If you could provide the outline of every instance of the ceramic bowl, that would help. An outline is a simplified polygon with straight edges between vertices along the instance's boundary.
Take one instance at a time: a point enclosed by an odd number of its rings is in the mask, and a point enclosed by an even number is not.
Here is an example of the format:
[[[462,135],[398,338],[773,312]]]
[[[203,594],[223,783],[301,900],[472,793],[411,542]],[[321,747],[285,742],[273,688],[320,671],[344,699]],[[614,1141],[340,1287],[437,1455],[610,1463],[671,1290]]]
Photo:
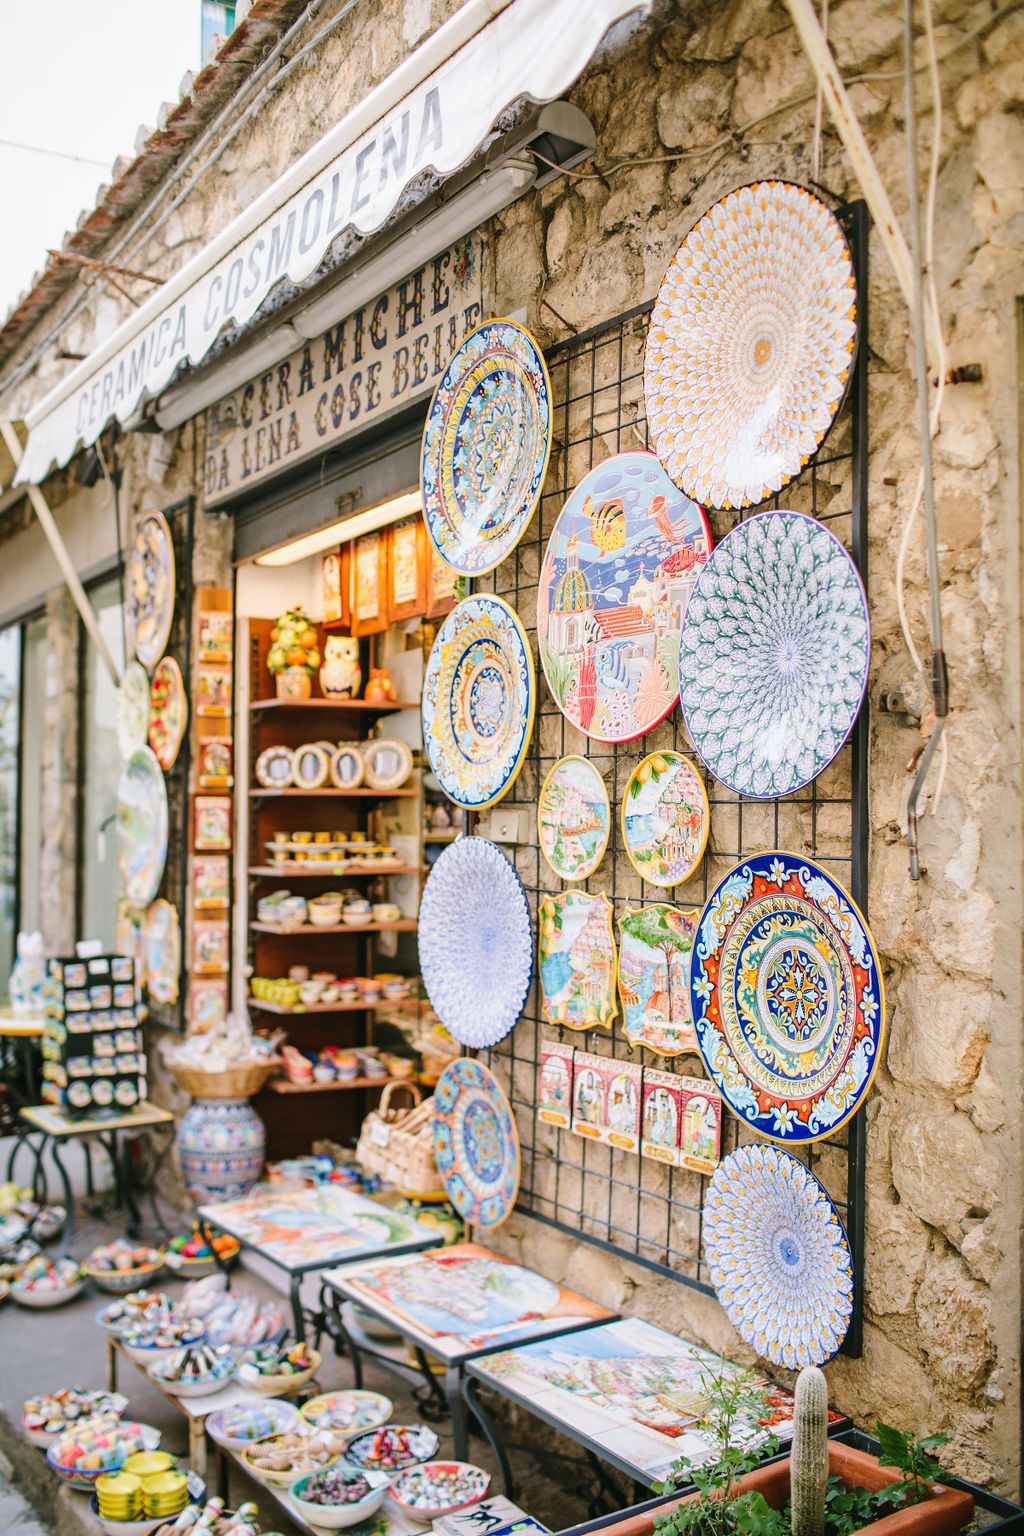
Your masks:
[[[485,1496],[490,1484],[490,1475],[483,1469],[466,1463],[445,1460],[419,1464],[397,1474],[391,1480],[390,1494],[397,1506],[418,1521],[427,1522],[474,1504]],[[456,1474],[459,1479],[459,1491],[454,1495],[452,1502],[434,1507],[422,1507],[408,1501],[412,1488],[423,1474],[429,1475],[433,1471]]]
[[[78,1420],[65,1420],[61,1428],[57,1430],[47,1430],[39,1428],[30,1428],[25,1421],[24,1408],[19,1425],[21,1432],[28,1441],[38,1448],[46,1449],[63,1435],[71,1431]],[[79,1416],[79,1420],[92,1414],[114,1414],[121,1417],[127,1408],[127,1399],[120,1395],[101,1391],[97,1391],[91,1394],[94,1400],[90,1409],[84,1410]]]
[[[199,1344],[205,1340],[205,1333],[200,1329],[195,1336],[184,1341],[180,1340],[164,1344],[129,1344],[122,1341],[122,1346],[129,1359],[136,1364],[144,1366],[147,1370],[151,1364],[183,1347],[185,1343],[192,1345]]]
[[[345,1460],[355,1466],[366,1469],[384,1471],[389,1475],[415,1464],[429,1461],[436,1456],[440,1448],[439,1436],[426,1425],[402,1425],[388,1424],[377,1429],[361,1433],[348,1442],[345,1453]],[[380,1436],[394,1437],[404,1436],[408,1449],[407,1454],[392,1452],[389,1456],[385,1447],[385,1459],[381,1461],[374,1458]]]
[[[268,1468],[259,1464],[259,1453],[278,1449],[285,1436],[275,1436],[246,1447],[241,1456],[244,1467],[255,1480],[276,1488],[287,1488],[309,1474],[310,1470],[318,1470],[307,1463],[299,1465],[297,1470],[293,1462],[284,1467]],[[328,1431],[310,1433],[306,1425],[300,1435],[304,1446],[331,1438]],[[332,1450],[321,1466],[330,1466],[343,1457],[344,1438],[336,1437],[337,1450]]]
[[[51,1444],[46,1453],[47,1464],[56,1475],[69,1486],[83,1490],[92,1490],[97,1480],[108,1472],[120,1469],[120,1462],[116,1468],[110,1466],[93,1469],[84,1469],[59,1462],[54,1455],[55,1446]],[[160,1445],[161,1433],[154,1426],[140,1425],[143,1441],[147,1450],[154,1450]]]
[[[174,1264],[169,1266],[176,1278],[189,1280],[201,1278],[213,1273],[219,1268],[231,1269],[240,1259],[241,1247],[236,1240],[232,1240],[232,1246],[221,1253],[219,1266],[213,1255],[194,1257],[186,1257],[180,1254],[176,1255]]]
[[[341,1390],[322,1394],[309,1400],[299,1411],[303,1420],[317,1428],[332,1429],[344,1435],[352,1436],[363,1431],[375,1428],[387,1422],[394,1410],[393,1402],[381,1393],[362,1390]]]
[[[304,1370],[293,1373],[253,1374],[243,1375],[240,1368],[236,1367],[236,1378],[250,1389],[264,1395],[275,1398],[284,1398],[293,1396],[312,1379],[322,1364],[322,1357],[319,1351],[309,1348],[309,1354],[312,1364]],[[244,1357],[238,1365],[244,1365]]]
[[[168,1373],[174,1364],[172,1355],[156,1361],[148,1367],[147,1374],[159,1389],[177,1398],[197,1398],[212,1395],[221,1389],[234,1373],[235,1363],[233,1356],[229,1355],[217,1361],[211,1370],[200,1376],[185,1376],[177,1380],[169,1379]]]
[[[206,1430],[218,1445],[234,1451],[240,1451],[257,1441],[300,1427],[303,1421],[298,1410],[290,1403],[268,1397],[255,1403],[240,1404],[214,1412],[206,1420]]]
[[[21,1289],[16,1281],[12,1286],[10,1294],[18,1305],[33,1309],[49,1309],[57,1307],[74,1300],[85,1288],[87,1281],[84,1275],[81,1279],[68,1286],[53,1290],[46,1291]]]
[[[160,1261],[154,1264],[123,1271],[109,1271],[91,1268],[86,1262],[82,1264],[88,1278],[98,1289],[113,1294],[125,1294],[148,1287],[164,1274],[166,1267],[162,1255]]]
[[[290,1486],[289,1496],[298,1512],[309,1525],[325,1529],[341,1529],[356,1525],[376,1513],[381,1506],[389,1486],[388,1474],[351,1469],[351,1477],[364,1477],[370,1486],[370,1492],[363,1498],[351,1504],[325,1505],[307,1502],[302,1495],[319,1473],[308,1474]]]
[[[372,908],[367,909],[346,907],[342,910],[341,917],[343,924],[350,926],[363,926],[372,921]]]

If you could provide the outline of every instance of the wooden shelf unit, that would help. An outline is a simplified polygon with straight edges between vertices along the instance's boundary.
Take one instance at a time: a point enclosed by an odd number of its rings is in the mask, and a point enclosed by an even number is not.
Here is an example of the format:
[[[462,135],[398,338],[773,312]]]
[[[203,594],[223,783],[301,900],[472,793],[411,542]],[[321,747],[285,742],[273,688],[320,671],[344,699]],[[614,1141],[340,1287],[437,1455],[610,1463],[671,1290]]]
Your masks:
[[[394,789],[352,788],[323,787],[311,789],[293,787],[271,788],[251,784],[249,791],[249,799],[285,798],[300,799],[332,798],[337,799],[359,799],[377,801],[390,798],[412,798],[418,796],[419,790],[413,786]]]
[[[378,717],[408,709],[420,709],[419,701],[395,701],[376,703],[361,700],[343,700],[320,697],[297,701],[280,699],[276,697],[251,699],[249,707],[253,714],[268,714],[309,711],[316,712],[334,711],[343,714],[361,715],[368,718]]]
[[[370,1012],[386,1008],[393,1009],[407,1006],[416,999],[381,999],[374,1001],[364,1001],[289,1005],[249,998],[250,1009],[288,1017],[301,1017],[305,1015],[326,1015],[353,1012]]]
[[[285,1078],[273,1078],[267,1085],[268,1091],[278,1095],[287,1095],[373,1088],[381,1089],[391,1082],[411,1081],[410,1079],[392,1078],[388,1076],[381,1077],[356,1077],[348,1079],[338,1079],[328,1082],[308,1082],[298,1083]]]

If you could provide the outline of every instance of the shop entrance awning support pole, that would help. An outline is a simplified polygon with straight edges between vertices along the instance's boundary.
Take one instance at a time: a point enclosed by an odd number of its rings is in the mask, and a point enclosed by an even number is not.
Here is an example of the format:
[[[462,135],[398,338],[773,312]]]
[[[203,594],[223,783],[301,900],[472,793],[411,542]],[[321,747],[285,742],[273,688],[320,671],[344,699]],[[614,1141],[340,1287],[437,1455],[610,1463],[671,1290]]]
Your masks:
[[[25,485],[25,491],[40,523],[85,628],[96,648],[116,688],[120,686],[120,674],[97,622],[97,618],[79,578],[50,508],[40,488],[32,482]],[[20,465],[23,454],[22,445],[10,419],[0,415],[0,434],[16,468]]]

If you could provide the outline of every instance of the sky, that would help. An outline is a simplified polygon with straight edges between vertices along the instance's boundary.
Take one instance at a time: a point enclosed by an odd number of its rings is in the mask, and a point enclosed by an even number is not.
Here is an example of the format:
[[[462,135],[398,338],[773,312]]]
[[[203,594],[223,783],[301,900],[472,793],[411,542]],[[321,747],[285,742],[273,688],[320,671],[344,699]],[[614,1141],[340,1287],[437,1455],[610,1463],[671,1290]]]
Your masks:
[[[117,155],[132,155],[136,132],[142,122],[154,127],[161,102],[178,100],[181,77],[200,66],[200,0],[46,0],[46,5],[11,4],[4,7],[4,84],[0,96],[0,138],[100,163],[78,163],[0,144],[0,205],[3,211],[3,238],[0,242],[0,320],[45,263],[47,247],[58,247],[82,210],[94,207],[97,188],[110,180],[110,168]]]

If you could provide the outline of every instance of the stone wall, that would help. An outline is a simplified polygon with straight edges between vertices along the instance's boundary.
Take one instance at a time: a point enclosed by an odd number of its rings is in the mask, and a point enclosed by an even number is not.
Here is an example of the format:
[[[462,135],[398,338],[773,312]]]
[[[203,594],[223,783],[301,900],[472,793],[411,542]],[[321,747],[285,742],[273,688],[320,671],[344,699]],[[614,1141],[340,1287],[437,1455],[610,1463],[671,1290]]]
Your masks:
[[[923,881],[909,882],[904,828],[908,760],[921,743],[918,732],[874,706],[894,689],[920,704],[927,696],[900,639],[893,573],[919,465],[906,311],[877,236],[872,236],[870,310],[870,573],[873,613],[870,920],[885,964],[892,1042],[869,1105],[865,1350],[862,1360],[839,1359],[828,1369],[834,1400],[869,1426],[878,1414],[907,1428],[950,1431],[949,1464],[972,1477],[1012,1489],[1017,1479],[1019,1435],[1021,1015],[1020,588],[1016,333],[1024,219],[1023,12],[974,0],[934,0],[944,102],[934,266],[952,364],[983,363],[982,383],[949,387],[935,458],[942,578],[953,705],[942,799],[922,825]],[[546,343],[602,321],[653,295],[680,239],[719,194],[759,176],[810,180],[814,82],[781,0],[680,0],[620,29],[570,94],[598,129],[595,161],[519,202],[495,221],[496,311],[528,307],[529,324]],[[162,275],[174,271],[457,7],[455,0],[357,6],[239,133],[178,209],[132,252],[132,264]],[[744,1359],[750,1358],[713,1300],[519,1217],[494,1242],[589,1293]],[[899,215],[905,212],[899,0],[831,0],[830,35],[855,103]],[[198,483],[196,428],[171,434],[169,468],[157,475],[148,438],[126,444],[126,496],[135,511]],[[121,311],[107,296],[68,320],[64,347],[85,352]],[[919,539],[914,536],[907,568],[908,609],[918,648],[927,653],[927,597]],[[826,114],[819,181],[839,200],[858,192]],[[227,554],[227,525],[203,523],[194,579],[220,580]],[[22,408],[63,374],[50,349],[12,398]],[[52,877],[56,880],[65,831],[54,792]],[[918,92],[926,140],[932,121],[923,74]]]

